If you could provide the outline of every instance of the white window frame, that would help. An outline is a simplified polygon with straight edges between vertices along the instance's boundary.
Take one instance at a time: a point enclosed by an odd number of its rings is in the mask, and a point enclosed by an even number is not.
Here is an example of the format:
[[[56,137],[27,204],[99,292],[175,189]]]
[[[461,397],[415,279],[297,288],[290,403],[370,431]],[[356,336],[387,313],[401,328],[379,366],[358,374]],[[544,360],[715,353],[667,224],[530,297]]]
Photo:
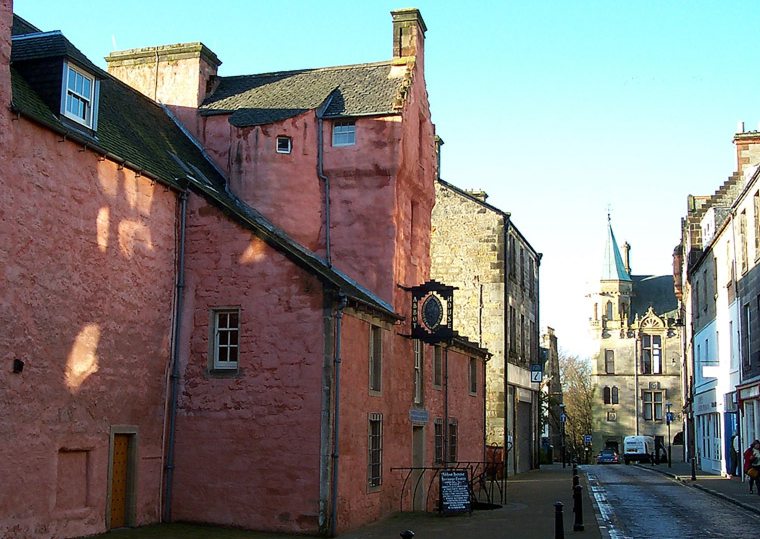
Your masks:
[[[478,381],[478,362],[476,358],[472,357],[469,358],[468,373],[468,379],[469,395],[477,395]]]
[[[414,390],[413,401],[415,405],[419,405],[423,404],[423,374],[424,354],[424,350],[422,341],[418,339],[413,339],[414,370]]]
[[[336,147],[356,145],[356,126],[354,120],[335,120],[332,125],[332,146]]]
[[[238,369],[240,354],[240,340],[241,320],[239,308],[216,308],[211,310],[211,323],[212,369],[216,371],[233,371]],[[235,315],[237,321],[236,326],[230,323],[229,315]],[[232,352],[234,356],[234,360],[229,359]],[[226,334],[226,338],[221,337]],[[232,338],[234,335],[234,343]],[[227,358],[223,360],[223,356]]]
[[[281,135],[276,137],[276,152],[282,154],[290,154],[292,151],[292,140],[290,136]],[[281,141],[287,144],[287,148],[281,148]]]
[[[61,114],[67,118],[86,127],[95,130],[97,127],[97,117],[100,83],[93,75],[73,64],[66,61],[63,64],[63,71],[61,87]],[[79,75],[90,82],[90,91],[89,95],[77,92],[77,89],[69,90],[69,78],[73,75]],[[84,117],[80,116],[69,110],[68,103],[69,94],[84,103],[85,109]]]

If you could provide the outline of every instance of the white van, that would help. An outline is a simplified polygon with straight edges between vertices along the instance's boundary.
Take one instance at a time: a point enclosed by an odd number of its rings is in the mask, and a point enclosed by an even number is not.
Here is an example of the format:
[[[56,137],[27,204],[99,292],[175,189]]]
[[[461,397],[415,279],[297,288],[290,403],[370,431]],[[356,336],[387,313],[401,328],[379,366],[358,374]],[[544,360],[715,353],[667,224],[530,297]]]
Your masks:
[[[653,437],[649,436],[626,436],[624,439],[624,449],[623,458],[626,465],[632,462],[653,462],[655,451],[655,442]]]

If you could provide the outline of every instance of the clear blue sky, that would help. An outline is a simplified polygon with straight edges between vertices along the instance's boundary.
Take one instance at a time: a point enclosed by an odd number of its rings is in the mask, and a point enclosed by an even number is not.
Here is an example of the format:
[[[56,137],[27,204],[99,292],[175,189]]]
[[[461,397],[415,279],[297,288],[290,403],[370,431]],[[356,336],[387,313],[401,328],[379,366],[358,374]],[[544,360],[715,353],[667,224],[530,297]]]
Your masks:
[[[224,61],[219,74],[227,76],[281,70],[380,61],[391,57],[391,9],[418,6],[427,24],[426,75],[433,119],[443,141],[442,178],[463,188],[482,188],[490,194],[489,202],[512,214],[513,221],[543,257],[541,268],[541,325],[555,327],[561,349],[584,355],[590,309],[585,296],[599,279],[608,207],[618,242],[630,242],[633,274],[670,274],[672,252],[680,238],[680,221],[685,213],[687,194],[712,194],[736,167],[732,138],[739,120],[754,130],[760,117],[760,69],[756,69],[754,37],[760,25],[760,5],[755,1],[506,1],[456,2],[441,0],[390,2],[384,0],[262,1],[81,1],[15,0],[14,11],[44,30],[59,29],[94,62],[105,67],[102,59],[113,50],[201,40]]]

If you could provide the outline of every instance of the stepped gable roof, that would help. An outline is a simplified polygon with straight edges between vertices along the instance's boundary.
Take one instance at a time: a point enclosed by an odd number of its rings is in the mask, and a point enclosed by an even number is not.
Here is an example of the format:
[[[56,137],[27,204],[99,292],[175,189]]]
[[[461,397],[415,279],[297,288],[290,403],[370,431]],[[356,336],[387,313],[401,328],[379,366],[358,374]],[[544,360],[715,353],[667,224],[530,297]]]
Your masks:
[[[638,315],[639,320],[643,318],[651,306],[655,313],[660,316],[665,315],[677,309],[677,301],[674,290],[674,279],[672,275],[662,275],[658,276],[650,275],[634,275],[632,278],[632,296],[630,310],[632,320]]]
[[[324,260],[291,238],[257,211],[228,191],[226,179],[219,170],[206,156],[199,144],[175,122],[166,109],[105,72],[96,68],[101,79],[97,132],[93,133],[72,128],[60,120],[58,114],[34,90],[34,80],[29,80],[13,65],[42,58],[75,55],[75,60],[84,67],[92,64],[58,32],[44,32],[37,36],[26,34],[12,40],[12,111],[55,132],[95,153],[175,189],[180,190],[186,186],[203,196],[212,204],[303,268],[347,295],[350,300],[390,319],[399,319],[392,306],[338,270],[328,266]],[[40,44],[44,52],[34,51],[34,44]],[[18,27],[29,28],[19,22]]]
[[[607,239],[605,247],[601,280],[605,281],[608,280],[631,281],[631,277],[626,269],[621,255],[608,217],[608,230]]]
[[[199,109],[202,115],[231,114],[230,123],[238,128],[272,123],[296,116],[309,110],[317,109],[331,97],[324,115],[331,118],[394,114],[398,113],[398,99],[407,83],[405,63],[400,71],[393,61],[375,63],[269,73],[245,76],[219,77],[219,84],[213,94],[206,99]]]

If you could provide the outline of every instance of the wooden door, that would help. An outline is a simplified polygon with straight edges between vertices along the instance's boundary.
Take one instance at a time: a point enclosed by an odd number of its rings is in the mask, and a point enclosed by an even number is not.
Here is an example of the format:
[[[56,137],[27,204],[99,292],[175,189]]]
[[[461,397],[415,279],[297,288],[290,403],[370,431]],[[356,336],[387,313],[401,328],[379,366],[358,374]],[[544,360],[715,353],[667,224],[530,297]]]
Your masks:
[[[118,528],[126,526],[127,483],[128,473],[128,458],[129,440],[130,436],[125,434],[115,434],[113,442],[112,478],[111,485],[111,507],[110,528]]]

